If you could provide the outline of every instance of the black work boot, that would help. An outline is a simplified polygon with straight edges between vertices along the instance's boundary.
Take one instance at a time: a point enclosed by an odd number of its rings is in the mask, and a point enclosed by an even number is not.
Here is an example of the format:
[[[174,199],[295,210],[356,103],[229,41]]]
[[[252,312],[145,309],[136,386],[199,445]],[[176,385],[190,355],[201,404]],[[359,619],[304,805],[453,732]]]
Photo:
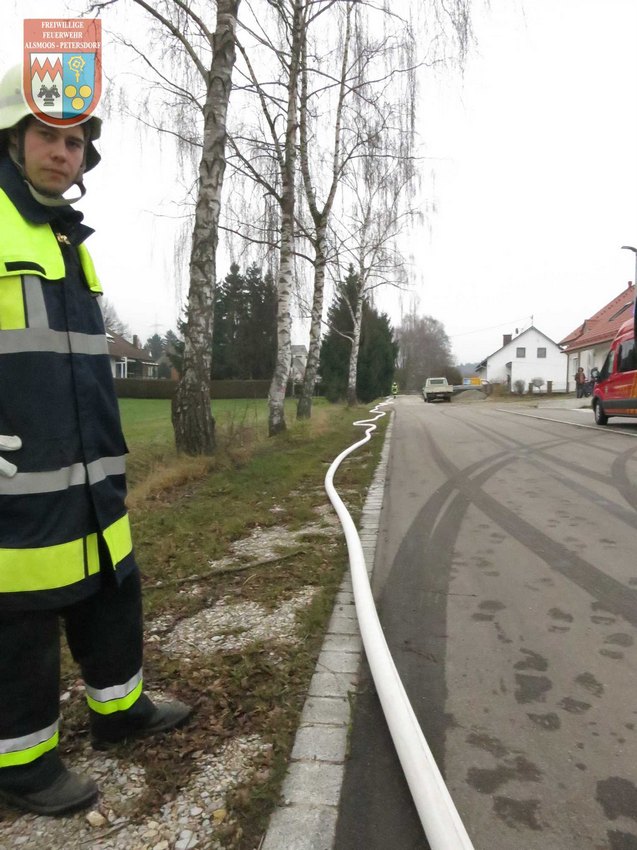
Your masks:
[[[50,785],[38,791],[11,791],[7,789],[0,789],[0,800],[20,809],[37,814],[49,816],[57,816],[66,814],[88,807],[98,797],[98,788],[95,782],[90,778],[70,771],[65,768]]]
[[[154,704],[149,701],[151,709],[141,722],[131,722],[135,719],[131,716],[131,721],[127,726],[121,723],[109,729],[103,724],[100,728],[93,728],[92,748],[99,750],[107,749],[111,746],[124,741],[147,737],[173,729],[178,728],[185,724],[192,712],[192,707],[176,699]],[[141,699],[148,699],[144,694]]]

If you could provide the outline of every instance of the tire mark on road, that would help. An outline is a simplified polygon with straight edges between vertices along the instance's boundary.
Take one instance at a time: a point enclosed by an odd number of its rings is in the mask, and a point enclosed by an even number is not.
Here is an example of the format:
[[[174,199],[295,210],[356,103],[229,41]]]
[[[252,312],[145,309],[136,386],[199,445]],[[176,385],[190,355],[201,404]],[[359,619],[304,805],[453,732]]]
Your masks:
[[[589,470],[552,457],[547,442],[541,447],[522,450],[511,439],[498,454],[460,470],[440,449],[431,435],[425,431],[432,459],[448,478],[425,504],[408,529],[391,567],[383,599],[393,606],[392,631],[399,638],[409,630],[405,625],[413,611],[420,648],[424,632],[427,650],[438,644],[425,668],[421,659],[410,679],[419,685],[415,692],[427,691],[427,697],[414,707],[444,775],[444,737],[455,720],[444,713],[447,703],[445,672],[448,591],[454,568],[453,548],[461,531],[467,510],[473,505],[512,538],[542,559],[548,567],[584,589],[596,602],[596,606],[624,618],[633,625],[637,625],[637,592],[616,581],[540,531],[482,490],[490,477],[519,459],[536,464],[566,486],[571,487],[600,507],[600,500],[594,491],[557,473],[555,467],[584,476]],[[494,813],[513,828],[542,829],[539,799],[517,800],[502,795],[494,798]],[[474,769],[471,776],[474,788],[492,794],[513,777],[513,762],[490,769]],[[523,681],[519,672],[516,678],[518,703],[542,701],[549,684],[531,700],[526,699],[544,676],[529,676]],[[527,717],[547,734],[558,731],[563,720],[552,711],[546,714],[528,713]],[[558,705],[568,714],[585,715],[591,708],[591,703],[565,696]],[[601,505],[623,522],[635,527],[635,513],[607,500]],[[604,686],[586,672],[574,680],[592,695],[599,696]],[[542,670],[542,657],[525,649],[525,660],[515,665],[518,670]],[[626,468],[634,453],[623,452],[614,464],[613,473]],[[613,850],[627,850],[635,836],[621,833],[629,843],[612,840]],[[572,615],[554,607],[551,617],[568,623]],[[607,642],[622,646],[629,642],[619,630]],[[408,653],[399,643],[391,651],[404,664]],[[602,783],[598,787],[598,800],[610,797]],[[488,436],[502,447],[505,440],[489,432]],[[617,485],[607,477],[598,476],[605,485]],[[410,562],[418,567],[409,576],[408,566]],[[553,441],[553,449],[567,441]],[[623,498],[632,506],[624,487]],[[633,800],[632,789],[624,796]]]
[[[527,444],[491,430],[451,415],[454,420],[462,423],[511,451],[511,444],[522,450],[522,456],[532,465],[537,465],[578,494],[586,497],[621,521],[634,527],[637,508],[637,489],[628,476],[627,465],[635,456],[637,449],[633,446],[620,454],[610,447],[594,445],[595,449],[612,455],[611,476],[606,476],[579,464],[551,454],[547,449],[570,444],[570,440],[561,439],[552,445],[545,443],[530,448]],[[555,466],[582,476],[590,480],[612,487],[620,494],[630,506],[631,510],[626,509],[575,481],[555,475]],[[546,429],[527,425],[529,429],[545,432]],[[581,442],[592,447],[591,440]]]
[[[520,457],[532,461],[538,454],[544,456],[549,463],[557,465],[564,469],[598,482],[604,484],[613,485],[612,478],[590,470],[588,466],[573,462],[552,454],[548,450],[571,445],[572,439],[563,437],[559,438],[546,439],[542,442],[531,446],[522,441],[488,428],[467,421],[456,416],[452,418],[486,437],[491,438],[493,442],[510,451],[517,449]],[[546,429],[532,426],[525,423],[526,428],[546,434]],[[616,457],[618,453],[607,447],[601,447],[601,450]],[[594,449],[600,449],[599,445],[595,445]],[[582,441],[586,446],[590,443]]]
[[[488,470],[472,478],[465,475],[443,454],[431,435],[427,431],[426,436],[433,456],[439,466],[455,484],[468,502],[473,504],[509,535],[542,559],[551,568],[584,590],[607,611],[621,616],[633,626],[637,626],[637,592],[616,580],[545,534],[540,530],[503,505],[483,490],[482,486],[492,473]]]
[[[392,564],[379,601],[379,612],[390,650],[398,671],[439,768],[444,776],[444,743],[446,730],[454,720],[445,714],[447,695],[445,664],[447,633],[447,600],[453,560],[453,542],[457,537],[470,502],[462,491],[464,475],[477,473],[485,480],[512,462],[516,457],[507,451],[478,461],[456,475],[451,475],[432,495],[419,512],[406,532]],[[414,570],[412,564],[419,564],[420,570]]]
[[[637,511],[637,487],[633,484],[629,478],[627,470],[628,463],[634,459],[637,449],[631,448],[618,456],[614,461],[611,468],[613,478],[617,483],[617,489],[623,496],[626,501],[633,509]]]
[[[446,634],[447,599],[452,566],[452,552],[469,505],[473,504],[508,534],[543,560],[551,568],[586,591],[604,609],[620,616],[637,627],[637,592],[616,581],[548,536],[488,495],[482,488],[488,479],[519,457],[519,451],[509,448],[460,470],[444,455],[429,432],[424,432],[434,459],[447,478],[425,504],[406,532],[395,558],[379,602],[383,623],[392,654],[408,694],[414,698],[414,709],[431,743],[433,753],[442,771],[444,756],[443,744],[446,730],[453,721],[443,713],[447,696],[444,665]],[[619,509],[618,513],[625,522],[629,520],[628,512]],[[420,686],[424,678],[428,684],[426,697]],[[409,568],[412,563],[420,563],[420,573]],[[424,655],[412,649],[419,645]],[[556,475],[568,485],[574,483]],[[501,439],[487,432],[492,439]]]

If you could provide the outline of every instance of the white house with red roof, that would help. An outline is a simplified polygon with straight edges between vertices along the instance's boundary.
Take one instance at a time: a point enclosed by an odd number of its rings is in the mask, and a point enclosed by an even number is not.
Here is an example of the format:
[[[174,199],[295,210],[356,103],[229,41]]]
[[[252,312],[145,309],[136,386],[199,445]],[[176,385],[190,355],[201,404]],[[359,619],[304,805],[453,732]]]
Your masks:
[[[566,360],[558,344],[552,340],[536,328],[532,326],[517,335],[507,334],[503,335],[503,346],[478,364],[475,371],[487,382],[502,384],[515,392],[521,385],[526,392],[530,384],[538,379],[542,382],[540,389],[545,393],[550,385],[553,392],[564,392],[566,388]]]
[[[611,343],[620,327],[632,314],[635,290],[634,285],[630,281],[627,287],[596,313],[587,319],[559,343],[567,357],[567,378],[569,389],[575,389],[574,376],[579,366],[582,366],[588,378],[593,367],[601,368],[608,352]]]

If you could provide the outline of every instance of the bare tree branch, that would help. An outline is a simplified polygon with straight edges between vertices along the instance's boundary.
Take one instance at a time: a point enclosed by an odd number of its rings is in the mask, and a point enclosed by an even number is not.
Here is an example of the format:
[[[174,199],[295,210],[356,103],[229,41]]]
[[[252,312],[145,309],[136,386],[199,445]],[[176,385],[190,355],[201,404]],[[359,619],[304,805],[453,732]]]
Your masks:
[[[208,84],[208,71],[202,63],[188,40],[174,24],[156,9],[144,0],[134,0],[132,1],[142,8],[161,23],[164,27],[170,31],[174,38],[178,40],[183,45],[184,49],[201,75],[207,86]]]

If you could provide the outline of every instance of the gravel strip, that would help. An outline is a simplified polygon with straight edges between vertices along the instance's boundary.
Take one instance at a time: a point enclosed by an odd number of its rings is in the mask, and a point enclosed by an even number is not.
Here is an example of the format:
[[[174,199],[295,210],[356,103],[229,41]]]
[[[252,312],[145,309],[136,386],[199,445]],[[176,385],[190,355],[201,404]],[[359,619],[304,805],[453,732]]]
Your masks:
[[[204,847],[208,850],[221,850],[222,845],[215,840],[215,834],[226,821],[225,799],[229,790],[242,783],[251,772],[254,761],[268,749],[257,737],[239,737],[227,743],[216,755],[200,754],[196,761],[196,772],[193,780],[178,796],[152,815],[140,821],[135,819],[135,803],[146,789],[145,769],[130,762],[94,753],[87,743],[85,754],[68,766],[91,776],[98,782],[101,792],[97,807],[92,810],[61,818],[50,818],[26,814],[0,825],[0,850],[15,848],[22,850],[132,850],[191,850]]]
[[[195,656],[223,650],[240,650],[257,641],[273,641],[292,644],[296,638],[296,613],[309,605],[317,589],[308,586],[270,613],[258,603],[249,601],[232,604],[230,597],[222,598],[210,609],[202,611],[177,625],[162,648],[167,655],[183,657],[189,660]]]

